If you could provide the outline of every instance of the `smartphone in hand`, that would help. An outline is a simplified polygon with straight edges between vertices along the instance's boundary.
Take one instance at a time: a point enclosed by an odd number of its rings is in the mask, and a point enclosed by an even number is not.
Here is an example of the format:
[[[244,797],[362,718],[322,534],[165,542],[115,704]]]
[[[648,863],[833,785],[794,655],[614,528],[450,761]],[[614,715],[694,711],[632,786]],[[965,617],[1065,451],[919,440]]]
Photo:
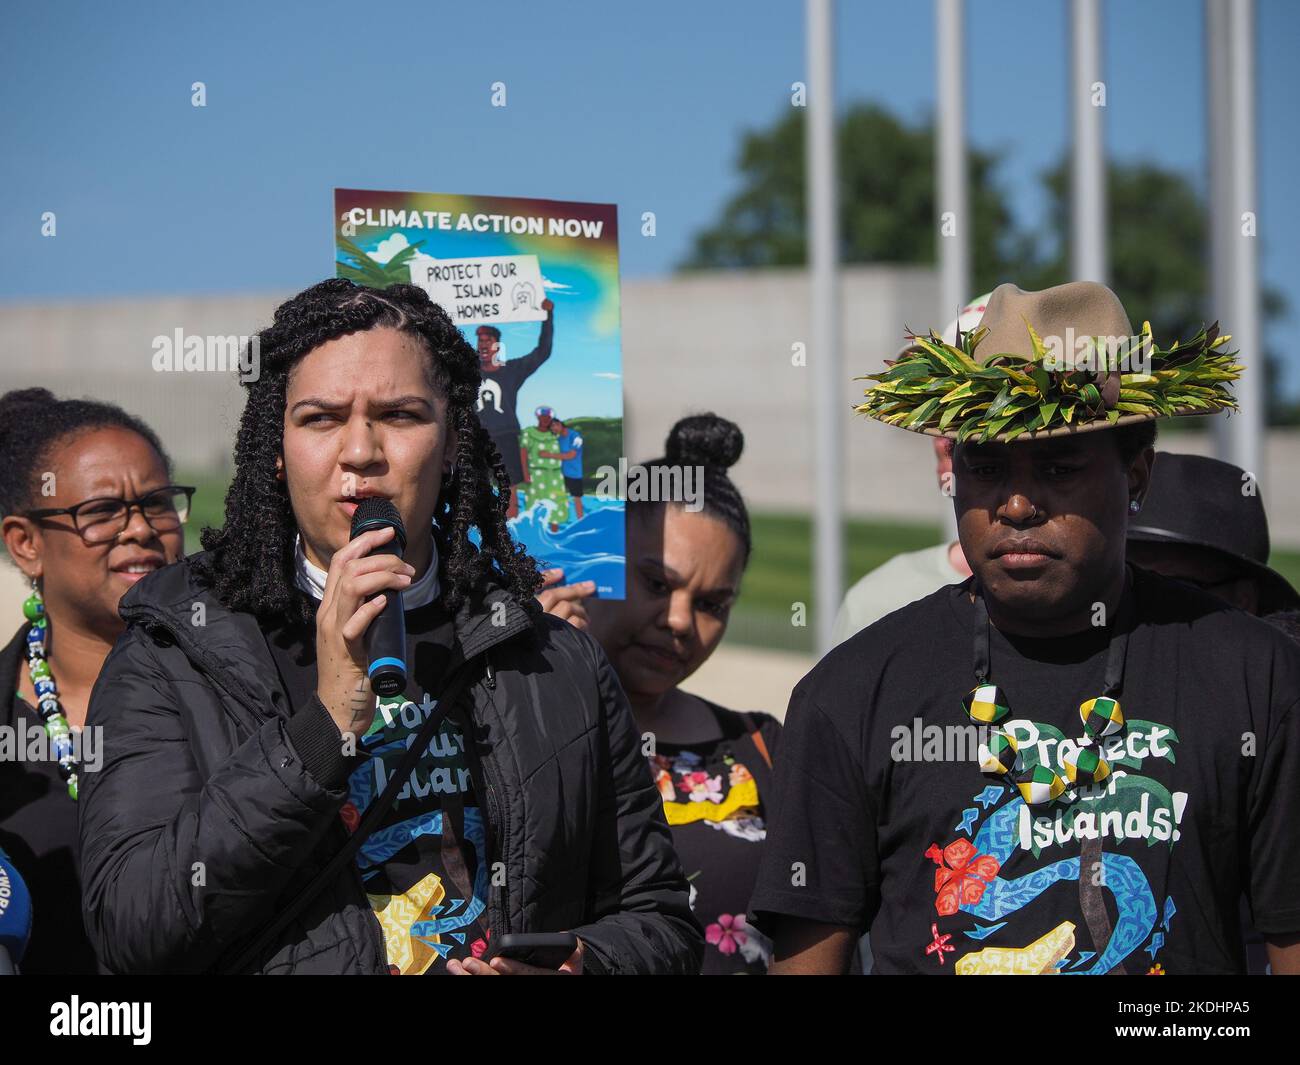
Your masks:
[[[505,934],[492,941],[482,959],[486,963],[498,956],[539,968],[558,970],[563,963],[569,959],[577,948],[578,942],[576,935],[571,932],[557,933],[517,933]]]

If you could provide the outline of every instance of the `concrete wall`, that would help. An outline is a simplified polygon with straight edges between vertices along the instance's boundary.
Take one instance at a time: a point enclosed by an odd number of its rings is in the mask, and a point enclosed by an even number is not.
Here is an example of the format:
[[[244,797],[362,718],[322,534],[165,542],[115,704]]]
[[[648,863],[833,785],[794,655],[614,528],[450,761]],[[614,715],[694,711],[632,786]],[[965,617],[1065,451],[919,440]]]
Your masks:
[[[249,335],[270,322],[272,311],[287,294],[274,295],[159,298],[0,307],[0,390],[41,385],[62,397],[89,397],[114,402],[145,419],[159,434],[178,466],[189,469],[213,469],[232,462],[234,430],[244,398],[233,374],[205,373],[156,373],[152,368],[155,336],[172,336],[178,327],[188,335]]]
[[[792,345],[809,340],[807,283],[800,270],[704,274],[623,284],[627,456],[634,461],[660,455],[670,425],[683,414],[711,409],[738,422],[746,434],[746,451],[732,475],[754,510],[808,511],[812,505],[810,366],[791,365]],[[274,308],[289,292],[246,296],[178,297],[34,305],[0,305],[0,391],[41,384],[61,396],[89,396],[118,403],[154,426],[182,469],[201,470],[229,465],[242,394],[232,375],[153,372],[153,338],[182,329],[186,335],[248,335],[270,321]],[[881,359],[899,348],[904,325],[920,329],[933,325],[938,281],[931,270],[890,267],[849,268],[844,274],[843,390],[833,399],[846,410],[844,506],[851,516],[938,520],[942,504],[935,483],[931,440],[885,427],[848,413],[862,388],[850,378],[879,369]],[[783,713],[791,685],[812,665],[811,657],[727,646],[686,686],[726,705]],[[1300,468],[1300,431],[1269,433],[1267,470],[1260,476],[1276,545],[1300,545],[1300,479],[1290,472]],[[7,560],[0,566],[0,635],[16,629],[26,589]],[[1184,436],[1164,440],[1169,450],[1207,451],[1209,439]]]
[[[733,475],[753,509],[807,511],[813,504],[811,367],[792,365],[792,345],[809,341],[807,281],[799,270],[706,273],[623,284],[623,342],[625,359],[626,453],[634,461],[661,454],[668,429],[684,413],[712,409],[737,421],[746,433],[746,450]],[[116,402],[153,424],[183,469],[211,468],[229,464],[242,394],[232,374],[157,373],[152,370],[153,338],[182,329],[186,335],[248,335],[270,320],[273,309],[289,292],[264,295],[160,298],[54,304],[0,305],[0,390],[40,384],[63,396],[91,396]],[[937,520],[942,503],[934,479],[930,439],[881,426],[850,413],[863,387],[851,377],[874,371],[899,346],[905,325],[920,329],[935,323],[936,275],[929,268],[854,267],[844,271],[843,388],[833,399],[846,411],[844,506],[852,516]],[[1262,484],[1276,545],[1300,544],[1300,431],[1270,432]],[[1206,451],[1209,441],[1198,436],[1169,436],[1163,445],[1172,450]]]
[[[807,511],[813,504],[811,365],[820,353],[806,351],[807,365],[792,365],[792,345],[810,343],[808,284],[801,270],[712,273],[625,285],[623,311],[628,456],[636,461],[662,454],[667,432],[681,414],[711,409],[738,422],[746,435],[745,453],[733,472],[733,478],[753,509]],[[852,414],[850,407],[861,398],[863,384],[850,379],[879,369],[882,359],[900,347],[905,324],[920,329],[930,324],[938,297],[936,275],[926,268],[862,267],[846,270],[843,282],[844,346],[840,356],[844,386],[833,399],[845,413],[845,506],[850,513],[931,518],[938,512],[929,441],[916,435],[892,432]]]

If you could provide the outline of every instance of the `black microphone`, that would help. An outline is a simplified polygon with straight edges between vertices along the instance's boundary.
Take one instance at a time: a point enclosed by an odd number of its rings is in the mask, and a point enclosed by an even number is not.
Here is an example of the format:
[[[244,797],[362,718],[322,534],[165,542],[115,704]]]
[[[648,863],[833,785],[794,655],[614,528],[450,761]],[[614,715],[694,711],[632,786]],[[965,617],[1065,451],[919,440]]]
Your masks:
[[[380,696],[389,697],[404,693],[407,681],[406,652],[406,633],[401,590],[387,590],[384,609],[371,623],[365,634],[368,674],[374,691]],[[400,513],[389,499],[368,496],[361,500],[352,517],[350,540],[366,532],[390,526],[395,530],[394,539],[374,549],[369,555],[396,554],[400,559],[406,547],[406,535]]]
[[[15,975],[15,965],[21,962],[29,941],[32,928],[32,902],[28,888],[7,854],[0,848],[0,975]]]

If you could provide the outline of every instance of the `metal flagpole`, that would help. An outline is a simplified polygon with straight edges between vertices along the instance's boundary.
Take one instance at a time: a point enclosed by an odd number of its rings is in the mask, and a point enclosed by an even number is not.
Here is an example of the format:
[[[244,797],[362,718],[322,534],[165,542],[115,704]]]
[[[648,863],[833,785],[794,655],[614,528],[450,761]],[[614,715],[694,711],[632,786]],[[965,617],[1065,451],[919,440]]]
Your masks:
[[[940,307],[936,316],[939,326],[955,317],[974,294],[971,289],[971,219],[968,207],[968,179],[965,130],[964,0],[936,0],[936,43],[937,109],[936,124],[938,255],[940,270]],[[950,497],[943,497],[941,510],[944,536],[948,543],[956,539],[956,520]]]
[[[1228,241],[1227,251],[1233,283],[1228,325],[1247,371],[1235,387],[1241,411],[1227,419],[1229,450],[1226,459],[1252,474],[1263,483],[1264,365],[1259,290],[1256,228],[1258,211],[1256,174],[1255,101],[1255,8],[1253,0],[1234,0],[1229,9],[1230,130],[1228,148],[1231,197],[1225,231]],[[1221,146],[1210,145],[1212,153]]]
[[[842,506],[844,491],[843,408],[849,398],[842,372],[839,283],[838,212],[833,52],[834,0],[806,0],[808,78],[809,82],[806,148],[808,199],[808,252],[812,313],[809,356],[813,371],[810,400],[814,434],[815,496],[813,511],[814,535],[814,635],[817,654],[829,651],[834,620],[844,588]]]
[[[1208,128],[1207,147],[1209,193],[1207,226],[1209,247],[1209,313],[1205,319],[1207,323],[1219,318],[1226,322],[1233,305],[1233,279],[1230,253],[1233,209],[1230,179],[1230,165],[1227,148],[1231,140],[1229,31],[1228,0],[1205,0],[1205,41],[1207,65],[1206,94]],[[1220,413],[1211,421],[1215,454],[1226,462],[1230,453],[1230,427],[1226,416]]]
[[[1071,80],[1070,93],[1073,122],[1073,144],[1071,170],[1071,279],[1107,283],[1108,271],[1106,171],[1103,137],[1103,107],[1093,99],[1104,100],[1100,31],[1100,0],[1071,0]]]

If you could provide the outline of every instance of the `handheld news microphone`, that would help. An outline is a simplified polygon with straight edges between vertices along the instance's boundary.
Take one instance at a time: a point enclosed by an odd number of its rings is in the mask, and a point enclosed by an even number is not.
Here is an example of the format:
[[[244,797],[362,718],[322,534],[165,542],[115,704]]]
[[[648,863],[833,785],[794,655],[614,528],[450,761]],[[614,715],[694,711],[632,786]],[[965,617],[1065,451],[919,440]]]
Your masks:
[[[386,604],[378,617],[370,624],[365,636],[368,674],[374,691],[381,696],[390,697],[404,692],[407,680],[406,657],[406,633],[401,590],[385,591]],[[389,499],[368,497],[361,500],[352,517],[350,538],[354,539],[368,531],[390,526],[395,529],[394,539],[378,547],[370,554],[396,554],[400,559],[406,547],[406,536],[402,519],[396,507]]]
[[[6,853],[0,848],[0,975],[15,975],[15,965],[21,962],[29,941],[32,927],[32,908],[31,897],[27,887]]]

